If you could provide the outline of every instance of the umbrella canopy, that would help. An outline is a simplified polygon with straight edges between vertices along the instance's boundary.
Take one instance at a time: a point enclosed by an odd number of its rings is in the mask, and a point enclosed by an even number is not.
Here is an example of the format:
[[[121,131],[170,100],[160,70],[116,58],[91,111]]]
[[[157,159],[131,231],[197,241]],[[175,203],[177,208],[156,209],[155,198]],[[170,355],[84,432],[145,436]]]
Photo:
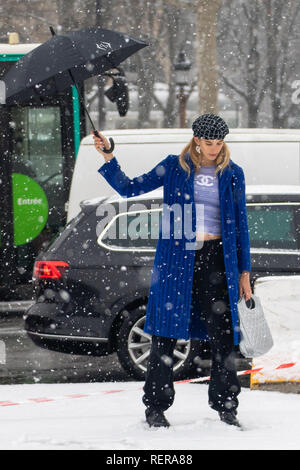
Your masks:
[[[92,27],[59,35],[55,35],[49,40],[37,47],[20,59],[16,63],[3,78],[6,88],[6,105],[23,104],[43,95],[53,95],[65,89],[74,84],[96,75],[100,75],[106,71],[115,68],[127,58],[149,44],[141,40],[135,39],[127,34],[122,33],[97,27]]]

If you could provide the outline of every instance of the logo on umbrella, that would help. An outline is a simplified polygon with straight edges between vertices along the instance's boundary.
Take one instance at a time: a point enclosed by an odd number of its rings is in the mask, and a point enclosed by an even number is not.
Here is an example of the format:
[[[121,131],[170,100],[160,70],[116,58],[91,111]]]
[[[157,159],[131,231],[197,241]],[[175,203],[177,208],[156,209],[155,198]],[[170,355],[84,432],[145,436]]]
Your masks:
[[[109,48],[112,49],[111,44],[107,42],[101,41],[100,44],[96,43],[97,48],[102,50],[106,50],[105,51]]]

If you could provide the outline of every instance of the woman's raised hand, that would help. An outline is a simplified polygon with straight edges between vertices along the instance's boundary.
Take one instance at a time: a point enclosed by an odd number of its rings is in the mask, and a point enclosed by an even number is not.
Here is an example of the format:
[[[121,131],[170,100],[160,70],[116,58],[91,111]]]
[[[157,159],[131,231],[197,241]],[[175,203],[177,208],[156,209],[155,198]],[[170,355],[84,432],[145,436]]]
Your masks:
[[[102,134],[98,131],[97,130],[98,136],[95,135],[93,131],[91,131],[92,136],[93,134],[94,144],[96,149],[100,154],[104,156],[105,160],[107,161],[111,160],[114,156],[112,152],[108,154],[102,151],[103,148],[108,149],[110,148],[110,143],[103,134]]]

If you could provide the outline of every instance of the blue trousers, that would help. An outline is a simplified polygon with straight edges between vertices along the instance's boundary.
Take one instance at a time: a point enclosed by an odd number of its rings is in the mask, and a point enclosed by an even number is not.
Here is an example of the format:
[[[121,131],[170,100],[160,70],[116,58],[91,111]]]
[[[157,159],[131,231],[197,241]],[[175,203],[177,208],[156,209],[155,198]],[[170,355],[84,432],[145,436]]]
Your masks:
[[[193,301],[197,303],[199,314],[205,323],[210,342],[212,364],[208,392],[208,400],[209,406],[217,411],[232,409],[236,410],[238,403],[237,397],[241,390],[235,367],[235,356],[231,313],[225,269],[222,243],[221,239],[205,240],[201,249],[196,250],[193,281]],[[175,393],[173,381],[173,354],[177,339],[153,335],[144,388],[143,403],[148,407],[165,411],[173,404]]]

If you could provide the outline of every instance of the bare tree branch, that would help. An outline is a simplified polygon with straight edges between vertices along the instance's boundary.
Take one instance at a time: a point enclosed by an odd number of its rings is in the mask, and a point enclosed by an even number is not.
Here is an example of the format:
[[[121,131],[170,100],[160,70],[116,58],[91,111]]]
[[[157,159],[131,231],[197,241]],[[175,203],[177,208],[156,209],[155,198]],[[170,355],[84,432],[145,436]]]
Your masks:
[[[164,0],[166,1],[174,6],[175,6],[180,9],[184,8],[195,9],[197,8],[197,5],[199,2],[191,0],[190,1],[186,0]]]
[[[241,96],[247,101],[248,99],[248,97],[244,90],[238,87],[225,76],[222,76],[223,79],[227,86],[229,87]]]

